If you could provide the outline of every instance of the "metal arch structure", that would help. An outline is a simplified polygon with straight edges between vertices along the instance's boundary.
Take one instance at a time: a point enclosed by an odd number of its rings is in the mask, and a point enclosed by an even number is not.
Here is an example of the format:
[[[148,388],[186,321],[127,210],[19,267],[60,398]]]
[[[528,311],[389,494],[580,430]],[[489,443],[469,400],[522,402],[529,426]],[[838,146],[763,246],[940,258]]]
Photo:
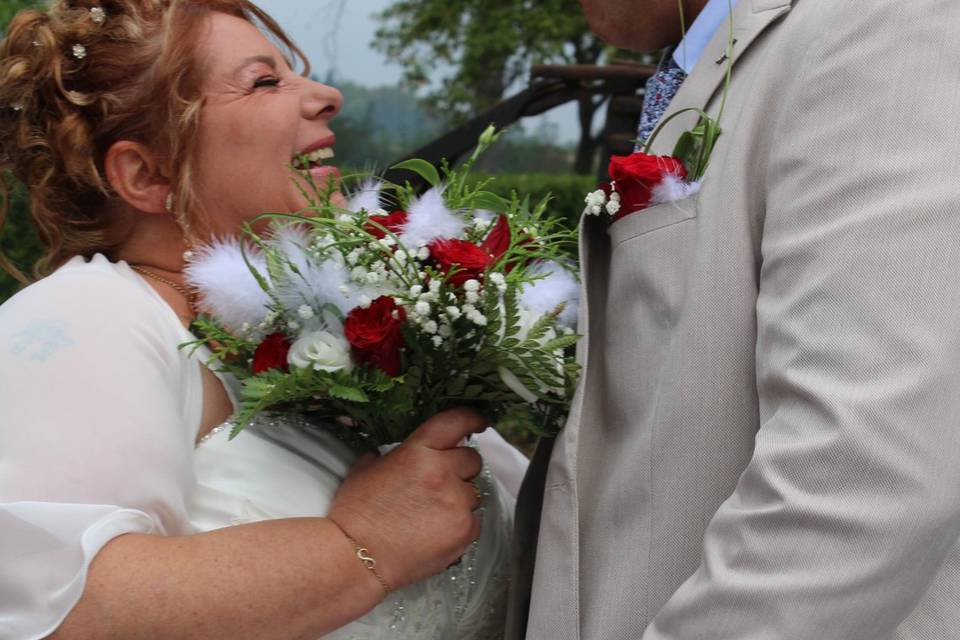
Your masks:
[[[491,124],[501,129],[524,118],[538,115],[567,103],[587,97],[603,96],[610,99],[600,143],[602,159],[598,173],[598,180],[606,180],[607,161],[612,154],[627,154],[631,152],[642,105],[642,89],[646,81],[655,71],[655,66],[621,62],[607,65],[537,65],[532,68],[530,86],[521,92],[500,102],[496,105],[406,156],[397,160],[394,164],[410,158],[422,158],[438,167],[444,157],[453,164],[473,148],[480,134]],[[401,184],[407,181],[420,192],[427,187],[422,178],[412,172],[389,169],[383,174],[386,179]]]

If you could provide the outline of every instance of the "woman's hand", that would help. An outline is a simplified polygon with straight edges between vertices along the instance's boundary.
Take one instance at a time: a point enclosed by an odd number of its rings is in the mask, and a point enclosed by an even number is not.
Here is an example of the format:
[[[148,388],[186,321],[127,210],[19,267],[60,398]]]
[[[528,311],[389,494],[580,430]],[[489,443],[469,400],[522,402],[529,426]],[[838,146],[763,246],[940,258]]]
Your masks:
[[[475,450],[458,445],[469,435],[483,431],[489,421],[472,410],[456,409],[438,414],[419,427],[406,441],[384,456],[366,455],[355,463],[336,496],[328,517],[368,550],[378,563],[377,569],[393,587],[398,588],[438,573],[457,560],[480,534],[480,519],[472,513],[480,504],[471,481],[482,469],[482,459]]]

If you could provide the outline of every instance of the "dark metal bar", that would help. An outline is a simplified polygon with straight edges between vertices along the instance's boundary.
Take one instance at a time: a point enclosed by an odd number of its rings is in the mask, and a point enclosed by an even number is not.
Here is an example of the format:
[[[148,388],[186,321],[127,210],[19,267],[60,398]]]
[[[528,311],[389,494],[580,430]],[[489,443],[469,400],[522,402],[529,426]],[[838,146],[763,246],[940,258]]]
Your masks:
[[[647,78],[655,72],[655,66],[635,64],[617,64],[604,66],[584,65],[535,65],[532,69],[532,84],[525,90],[507,99],[397,161],[420,157],[438,167],[443,158],[453,164],[473,147],[481,133],[491,124],[499,128],[507,127],[524,117],[538,115],[569,102],[598,95],[613,96],[604,131],[602,142],[603,159],[599,173],[602,177],[606,171],[606,161],[611,153],[627,153],[630,145],[628,139],[633,136],[642,100],[637,97]],[[388,169],[383,174],[386,179],[399,184],[409,182],[420,192],[429,186],[417,175],[410,172]]]

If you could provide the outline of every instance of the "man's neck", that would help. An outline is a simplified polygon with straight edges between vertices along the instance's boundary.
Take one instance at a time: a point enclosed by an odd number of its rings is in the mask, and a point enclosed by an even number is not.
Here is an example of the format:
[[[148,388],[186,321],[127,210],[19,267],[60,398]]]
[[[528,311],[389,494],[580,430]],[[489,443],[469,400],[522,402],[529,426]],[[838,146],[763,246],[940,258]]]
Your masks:
[[[702,11],[709,1],[710,0],[683,0],[682,2],[684,23],[684,28],[689,27],[696,19]]]
[[[696,9],[695,17],[691,20],[684,14],[686,28],[684,37],[673,52],[672,56],[675,63],[688,74],[692,72],[693,68],[702,56],[707,46],[718,30],[726,24],[732,7],[737,4],[737,0],[691,0]]]

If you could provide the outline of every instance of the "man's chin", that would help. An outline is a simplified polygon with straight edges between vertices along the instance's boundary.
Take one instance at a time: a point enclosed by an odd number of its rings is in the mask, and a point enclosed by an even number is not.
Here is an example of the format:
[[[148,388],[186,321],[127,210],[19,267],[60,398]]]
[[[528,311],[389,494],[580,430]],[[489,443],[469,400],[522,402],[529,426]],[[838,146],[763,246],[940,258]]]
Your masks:
[[[651,53],[677,44],[681,37],[679,12],[674,1],[665,8],[653,3],[645,5],[646,10],[639,20],[635,18],[627,19],[620,6],[610,7],[605,3],[581,0],[589,27],[598,36],[607,43],[620,48],[641,53]]]
[[[679,34],[673,35],[666,31],[652,31],[648,33],[626,31],[617,26],[610,29],[605,33],[597,33],[604,41],[619,48],[640,53],[653,53],[675,45],[679,42]]]

